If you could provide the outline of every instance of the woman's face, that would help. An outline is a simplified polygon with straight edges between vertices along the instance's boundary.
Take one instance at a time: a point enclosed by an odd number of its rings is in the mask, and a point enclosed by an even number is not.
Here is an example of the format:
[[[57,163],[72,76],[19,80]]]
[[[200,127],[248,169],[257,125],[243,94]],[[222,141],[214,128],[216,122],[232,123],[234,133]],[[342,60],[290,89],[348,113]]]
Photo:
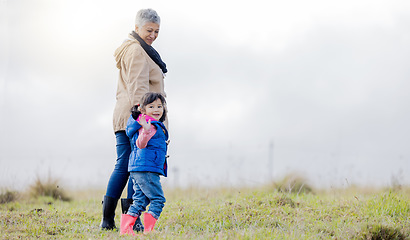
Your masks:
[[[144,26],[140,27],[136,26],[135,28],[135,32],[149,45],[151,46],[158,36],[159,30],[159,26],[157,23],[147,22]]]

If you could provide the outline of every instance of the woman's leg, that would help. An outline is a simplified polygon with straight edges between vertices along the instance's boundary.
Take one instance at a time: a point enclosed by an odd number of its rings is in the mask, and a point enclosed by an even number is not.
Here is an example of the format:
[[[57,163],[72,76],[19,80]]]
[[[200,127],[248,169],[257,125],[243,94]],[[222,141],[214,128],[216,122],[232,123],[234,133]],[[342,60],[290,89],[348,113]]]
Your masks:
[[[101,225],[101,228],[109,230],[115,228],[116,228],[114,219],[115,215],[115,211],[117,203],[128,180],[129,175],[128,170],[128,166],[129,156],[131,151],[131,147],[129,139],[124,130],[115,133],[116,137],[116,142],[117,158],[116,162],[115,167],[112,173],[107,186],[106,194],[103,201],[103,217]]]
[[[115,166],[108,183],[107,188],[106,195],[113,198],[118,199],[121,195],[124,188],[127,183],[129,175],[128,168],[128,164],[129,158],[131,151],[131,145],[128,137],[124,131],[119,131],[115,133],[116,139],[117,160]]]

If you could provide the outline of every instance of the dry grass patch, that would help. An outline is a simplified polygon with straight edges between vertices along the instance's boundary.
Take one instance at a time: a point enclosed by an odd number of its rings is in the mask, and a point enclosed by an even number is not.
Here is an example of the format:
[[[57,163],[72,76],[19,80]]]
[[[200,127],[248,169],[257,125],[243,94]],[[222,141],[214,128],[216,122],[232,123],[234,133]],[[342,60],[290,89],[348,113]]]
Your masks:
[[[72,199],[68,196],[67,196],[66,192],[62,190],[59,186],[59,180],[55,179],[49,177],[46,181],[44,181],[39,178],[37,178],[33,184],[29,186],[29,193],[31,197],[37,198],[43,196],[47,196],[51,197],[56,200],[69,201]]]
[[[6,190],[5,192],[0,194],[0,204],[8,203],[11,202],[15,201],[18,197],[18,193],[14,191]]]

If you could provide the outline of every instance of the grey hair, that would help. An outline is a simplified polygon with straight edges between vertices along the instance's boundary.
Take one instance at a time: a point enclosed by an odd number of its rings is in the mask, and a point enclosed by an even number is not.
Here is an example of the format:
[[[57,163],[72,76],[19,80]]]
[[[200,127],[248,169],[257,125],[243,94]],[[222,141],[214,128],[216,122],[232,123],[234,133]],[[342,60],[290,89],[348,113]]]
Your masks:
[[[160,18],[156,11],[152,9],[148,8],[149,9],[142,9],[138,11],[135,20],[135,25],[139,27],[143,27],[147,22],[157,23],[156,24],[160,25]]]

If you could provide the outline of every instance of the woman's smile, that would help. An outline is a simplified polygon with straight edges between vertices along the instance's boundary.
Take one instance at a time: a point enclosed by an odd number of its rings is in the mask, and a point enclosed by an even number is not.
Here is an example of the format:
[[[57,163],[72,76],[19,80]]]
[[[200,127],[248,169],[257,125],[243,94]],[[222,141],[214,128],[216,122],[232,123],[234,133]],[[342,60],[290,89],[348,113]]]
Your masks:
[[[159,24],[150,22],[147,22],[144,26],[140,27],[136,27],[135,31],[147,44],[151,46],[158,36],[159,32]]]

